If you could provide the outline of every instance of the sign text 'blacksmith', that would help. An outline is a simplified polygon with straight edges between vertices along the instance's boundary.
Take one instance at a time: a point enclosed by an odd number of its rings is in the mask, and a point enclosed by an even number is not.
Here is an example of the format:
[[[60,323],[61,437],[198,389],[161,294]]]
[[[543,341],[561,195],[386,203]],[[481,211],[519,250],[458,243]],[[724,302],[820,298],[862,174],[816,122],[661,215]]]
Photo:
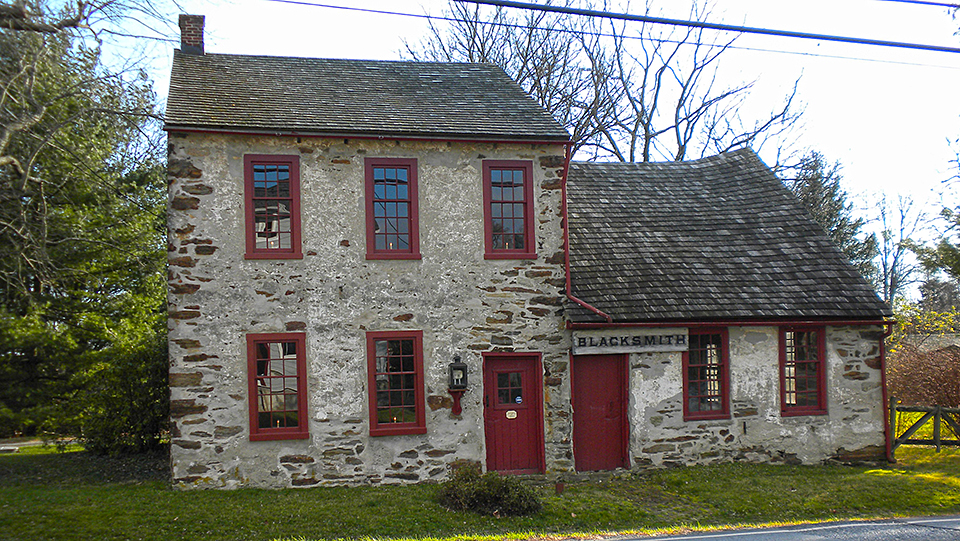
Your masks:
[[[605,329],[574,331],[573,336],[573,351],[574,355],[595,354],[628,353],[688,351],[688,330],[684,328],[658,328],[656,329]]]

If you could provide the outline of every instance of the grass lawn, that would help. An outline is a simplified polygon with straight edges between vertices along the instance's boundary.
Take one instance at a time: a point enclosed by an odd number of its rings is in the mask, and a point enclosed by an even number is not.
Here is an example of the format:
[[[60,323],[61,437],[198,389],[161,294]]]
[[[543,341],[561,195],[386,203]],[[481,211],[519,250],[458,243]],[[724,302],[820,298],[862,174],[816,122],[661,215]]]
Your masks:
[[[457,538],[487,536],[515,539],[552,534],[594,534],[600,532],[650,532],[654,530],[835,519],[960,513],[960,450],[953,449],[937,454],[930,449],[910,446],[898,448],[898,464],[875,467],[730,464],[625,474],[611,480],[567,484],[566,490],[558,496],[551,485],[540,488],[546,507],[538,515],[520,518],[492,518],[443,510],[434,500],[435,485],[295,489],[289,490],[175,491],[168,487],[165,456],[110,459],[75,450],[63,454],[33,448],[27,452],[0,456],[0,540],[146,539],[239,540],[373,538]]]

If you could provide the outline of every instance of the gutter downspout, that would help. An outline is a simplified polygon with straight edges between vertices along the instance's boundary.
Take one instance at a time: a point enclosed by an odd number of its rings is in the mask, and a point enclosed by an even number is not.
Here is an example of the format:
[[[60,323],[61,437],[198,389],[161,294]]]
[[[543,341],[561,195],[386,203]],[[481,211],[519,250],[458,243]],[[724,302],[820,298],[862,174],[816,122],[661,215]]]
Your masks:
[[[885,412],[884,419],[884,428],[885,448],[886,458],[888,462],[892,464],[897,462],[893,455],[892,448],[892,435],[891,431],[896,429],[890,426],[890,412],[883,409],[891,406],[888,397],[886,377],[886,354],[885,341],[892,333],[896,322],[889,322],[885,324],[885,329],[880,340],[880,362],[881,378],[882,400],[883,405],[881,410]]]
[[[564,254],[565,276],[565,294],[568,299],[584,308],[605,319],[609,323],[613,323],[613,318],[609,315],[573,295],[571,283],[570,260],[569,223],[567,211],[567,182],[569,167],[572,156],[572,142],[565,143],[565,158],[561,181],[561,208]],[[571,328],[572,322],[568,317],[567,322],[567,327]]]

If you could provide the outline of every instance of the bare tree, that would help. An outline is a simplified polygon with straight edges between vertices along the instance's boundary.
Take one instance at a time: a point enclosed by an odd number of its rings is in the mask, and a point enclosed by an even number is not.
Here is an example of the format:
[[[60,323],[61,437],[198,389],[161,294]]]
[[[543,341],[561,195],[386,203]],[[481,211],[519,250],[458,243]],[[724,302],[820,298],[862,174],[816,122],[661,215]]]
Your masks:
[[[571,133],[575,149],[583,156],[595,159],[611,158],[622,161],[683,160],[749,145],[758,150],[770,139],[783,135],[798,124],[801,113],[795,102],[796,87],[769,115],[757,120],[743,118],[740,112],[756,81],[730,86],[720,84],[720,62],[735,40],[719,41],[704,29],[668,29],[649,23],[638,24],[534,11],[513,12],[504,8],[488,8],[451,1],[446,14],[455,21],[444,27],[431,22],[429,34],[421,43],[406,43],[406,55],[415,60],[489,62],[500,66],[560,121]],[[706,20],[711,13],[709,0],[695,0],[690,10],[690,19]],[[645,12],[652,13],[652,4],[648,1]]]
[[[881,231],[878,241],[879,248],[878,265],[880,274],[883,300],[891,305],[902,295],[906,288],[920,281],[922,266],[913,256],[912,240],[923,234],[929,224],[930,218],[922,209],[917,207],[912,198],[899,196],[895,202],[890,202],[884,194],[878,204]]]
[[[70,259],[70,255],[97,249],[133,254],[129,245],[121,247],[97,230],[81,227],[82,219],[72,223],[71,218],[91,213],[64,213],[60,205],[105,205],[101,193],[118,193],[124,178],[143,167],[154,168],[160,163],[162,140],[153,92],[140,64],[142,57],[124,64],[119,55],[111,55],[114,64],[105,65],[101,51],[116,40],[126,39],[126,31],[147,31],[160,40],[169,31],[158,7],[141,0],[105,0],[53,6],[44,3],[16,0],[10,4],[0,4],[0,240],[0,269],[1,307],[57,290],[54,284],[92,272]]]

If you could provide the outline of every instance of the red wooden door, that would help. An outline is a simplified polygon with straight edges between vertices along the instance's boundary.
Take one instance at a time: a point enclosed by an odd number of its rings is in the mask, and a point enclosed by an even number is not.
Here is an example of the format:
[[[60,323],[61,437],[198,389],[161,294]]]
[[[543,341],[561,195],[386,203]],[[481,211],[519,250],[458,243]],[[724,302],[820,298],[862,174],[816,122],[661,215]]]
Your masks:
[[[627,360],[621,355],[574,356],[572,378],[573,410],[573,436],[575,463],[577,471],[610,470],[621,467],[627,467],[627,444],[628,424],[626,420],[626,372]]]
[[[544,454],[540,354],[489,353],[484,355],[484,406],[485,438],[488,470],[509,473],[544,473]]]

